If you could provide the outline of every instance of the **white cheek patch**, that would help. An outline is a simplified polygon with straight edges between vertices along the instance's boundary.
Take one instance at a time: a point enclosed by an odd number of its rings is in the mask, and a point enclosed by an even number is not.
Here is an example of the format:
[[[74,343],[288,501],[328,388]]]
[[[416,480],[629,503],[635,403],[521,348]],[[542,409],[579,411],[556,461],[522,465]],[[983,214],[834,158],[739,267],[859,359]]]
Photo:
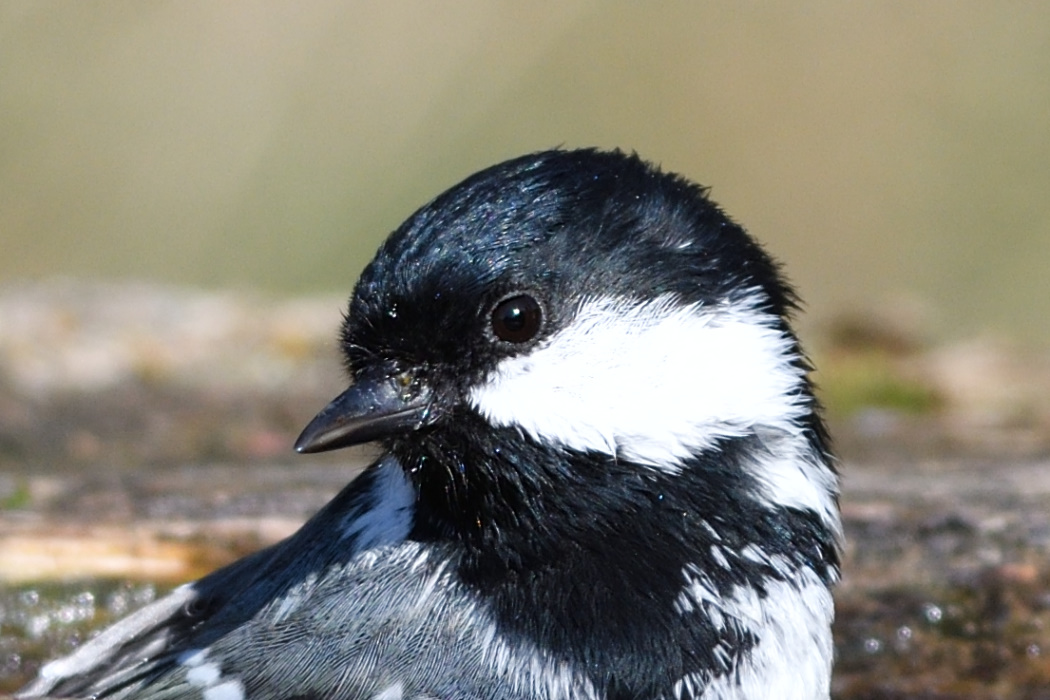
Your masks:
[[[776,328],[777,318],[757,311],[753,301],[714,306],[682,305],[670,296],[646,303],[607,297],[584,303],[572,323],[529,354],[506,359],[470,395],[471,404],[494,425],[517,427],[536,439],[583,451],[598,451],[671,472],[679,471],[683,460],[723,438],[741,435],[757,424],[794,434],[800,433],[799,419],[812,409],[802,392],[803,371],[794,364],[793,340]]]

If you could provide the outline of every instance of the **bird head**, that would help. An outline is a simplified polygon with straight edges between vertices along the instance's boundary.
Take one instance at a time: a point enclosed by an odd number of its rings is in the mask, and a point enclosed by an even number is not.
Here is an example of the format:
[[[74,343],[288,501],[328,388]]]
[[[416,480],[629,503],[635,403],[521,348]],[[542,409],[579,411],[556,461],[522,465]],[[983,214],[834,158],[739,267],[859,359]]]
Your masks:
[[[550,515],[590,509],[592,521],[639,507],[638,496],[688,473],[705,489],[719,502],[728,497],[802,509],[837,529],[835,476],[828,463],[825,435],[803,357],[788,320],[795,300],[774,262],[746,232],[711,202],[703,188],[621,152],[555,150],[521,157],[479,172],[422,207],[386,240],[357,283],[342,330],[342,346],[354,383],[313,420],[296,443],[300,452],[316,452],[378,439],[395,455],[420,488],[419,516],[444,535],[507,539],[514,530],[528,527],[530,542],[574,519]]]

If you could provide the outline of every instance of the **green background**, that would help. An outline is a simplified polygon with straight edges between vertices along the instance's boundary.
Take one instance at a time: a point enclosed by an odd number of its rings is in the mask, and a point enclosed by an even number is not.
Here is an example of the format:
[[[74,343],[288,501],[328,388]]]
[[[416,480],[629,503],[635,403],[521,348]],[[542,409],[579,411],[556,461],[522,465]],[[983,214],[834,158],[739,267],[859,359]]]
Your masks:
[[[348,290],[380,239],[420,204],[476,169],[521,153],[557,145],[622,147],[712,187],[713,196],[785,262],[818,324],[842,313],[883,315],[914,323],[938,340],[989,332],[1041,342],[1050,335],[1050,2],[540,2],[134,2],[0,2],[0,281],[33,280],[64,276],[144,280],[289,293]]]

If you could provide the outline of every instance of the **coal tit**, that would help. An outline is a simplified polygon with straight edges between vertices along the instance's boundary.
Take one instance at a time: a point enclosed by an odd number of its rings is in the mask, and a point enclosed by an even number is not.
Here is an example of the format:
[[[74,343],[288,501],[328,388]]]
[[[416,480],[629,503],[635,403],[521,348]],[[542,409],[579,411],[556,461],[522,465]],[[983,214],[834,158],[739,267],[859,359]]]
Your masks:
[[[554,150],[517,158],[477,173],[423,207],[387,239],[356,285],[340,337],[353,383],[306,427],[295,447],[308,453],[379,440],[385,453],[289,539],[184,586],[111,627],[67,657],[47,664],[20,696],[218,700],[599,699],[828,698],[832,654],[832,587],[839,573],[838,482],[806,361],[788,321],[795,302],[774,261],[695,184],[621,152]]]

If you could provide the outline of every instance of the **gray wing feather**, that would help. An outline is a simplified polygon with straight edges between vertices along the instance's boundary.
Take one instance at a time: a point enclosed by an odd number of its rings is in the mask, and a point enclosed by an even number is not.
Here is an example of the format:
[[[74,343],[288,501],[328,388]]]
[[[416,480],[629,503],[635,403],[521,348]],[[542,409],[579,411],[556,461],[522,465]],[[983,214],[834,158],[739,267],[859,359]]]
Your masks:
[[[406,481],[400,466],[388,458],[381,460],[351,484],[292,537],[175,591],[113,626],[69,656],[46,665],[37,680],[18,694],[21,699],[54,696],[149,700],[282,700],[293,698],[378,699],[440,698],[503,699],[593,697],[588,681],[557,667],[536,651],[511,645],[500,638],[488,613],[451,573],[449,553],[407,539]],[[389,532],[402,532],[398,539],[387,538]]]

